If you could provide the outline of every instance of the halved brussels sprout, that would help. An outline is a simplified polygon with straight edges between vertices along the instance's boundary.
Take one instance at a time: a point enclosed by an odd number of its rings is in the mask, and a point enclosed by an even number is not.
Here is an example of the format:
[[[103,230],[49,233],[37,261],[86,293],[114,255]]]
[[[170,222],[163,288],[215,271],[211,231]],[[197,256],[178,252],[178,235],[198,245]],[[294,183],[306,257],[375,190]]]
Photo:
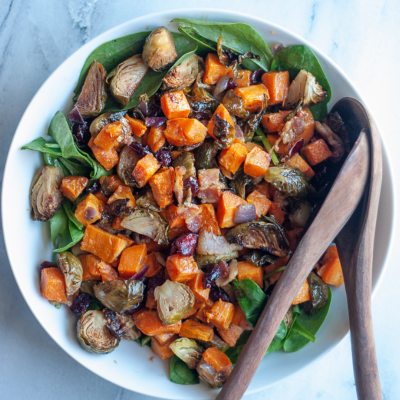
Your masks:
[[[289,220],[291,221],[292,227],[305,227],[309,218],[311,214],[311,206],[309,202],[305,201],[305,202],[300,203],[294,211],[293,210],[291,214],[289,214]]]
[[[328,286],[318,275],[311,271],[307,279],[308,281],[311,300],[302,304],[305,311],[309,314],[314,314],[324,307],[328,299],[329,295],[329,291]]]
[[[236,130],[234,125],[222,118],[217,114],[213,117],[213,134],[218,140],[221,144],[223,148],[227,148],[231,146],[236,136]]]
[[[140,54],[138,54],[126,60],[117,66],[118,67],[108,75],[107,79],[111,78],[109,88],[112,95],[123,107],[126,107],[130,99],[138,86],[144,77],[148,69],[148,67]]]
[[[187,315],[194,305],[195,299],[194,295],[190,288],[184,284],[167,280],[164,284],[155,288],[154,295],[157,302],[157,306],[158,314],[162,322],[167,325],[176,323],[177,322]]]
[[[93,138],[97,137],[97,136],[104,127],[109,124],[120,120],[120,119],[126,115],[127,111],[122,111],[118,112],[107,112],[98,116],[98,117],[94,119],[90,125],[89,130]]]
[[[104,315],[107,321],[107,327],[115,337],[124,339],[128,341],[135,340],[140,337],[141,333],[135,326],[133,318],[129,315],[116,313],[109,309],[104,309]]]
[[[225,236],[229,243],[236,243],[242,246],[252,249],[257,249],[270,252],[272,254],[279,257],[285,257],[288,253],[288,241],[285,235],[282,227],[278,224],[274,218],[262,216],[259,220],[246,223],[240,224],[228,231]]]
[[[216,235],[211,232],[201,229],[200,231],[196,249],[196,252],[201,255],[218,256],[225,256],[230,254],[235,251],[242,250],[242,247],[235,244],[229,244],[224,236]]]
[[[126,217],[121,221],[121,226],[132,231],[149,237],[155,241],[160,244],[169,244],[168,236],[169,224],[156,212],[148,211],[149,210],[136,209],[133,213]]]
[[[108,308],[114,312],[121,313],[132,309],[137,304],[143,300],[144,292],[144,286],[143,282],[134,280],[115,280],[113,281],[102,282],[94,286],[94,291],[96,298]]]
[[[270,183],[277,189],[288,196],[292,197],[301,198],[306,197],[309,188],[308,181],[306,177],[300,170],[296,169],[285,164],[281,166],[269,167],[263,178]]]
[[[142,57],[148,67],[157,72],[164,70],[171,66],[176,61],[178,57],[175,47],[174,39],[169,31],[165,27],[161,26],[152,31],[146,39],[143,49]]]
[[[136,206],[141,208],[146,209],[151,211],[160,212],[161,210],[156,201],[153,194],[152,190],[148,190],[145,194],[136,200]]]
[[[82,265],[79,259],[70,252],[62,252],[57,254],[57,266],[63,274],[65,279],[66,288],[66,292],[67,296],[71,296],[77,292],[81,286],[83,271]]]
[[[244,105],[243,98],[239,96],[236,95],[234,90],[229,90],[225,95],[223,99],[222,98],[222,103],[226,108],[229,112],[231,114],[236,116],[237,117],[242,118],[246,118],[250,116],[249,112],[245,110]]]
[[[204,348],[217,347],[220,351],[225,352],[230,346],[223,340],[219,337],[217,333],[214,333],[213,338],[211,341],[205,341],[199,340],[199,342]]]
[[[90,67],[79,96],[75,104],[75,106],[79,111],[81,115],[85,119],[99,115],[103,109],[107,98],[106,81],[106,72],[103,66],[98,62],[94,61]]]
[[[213,264],[217,264],[221,261],[226,261],[234,259],[239,257],[239,252],[237,251],[232,251],[231,253],[222,255],[202,255],[195,253],[194,258],[198,266],[201,268],[208,265]]]
[[[242,165],[234,175],[232,179],[229,183],[230,187],[235,190],[236,194],[244,199],[245,199],[246,195],[246,184],[247,186],[251,182],[253,178],[250,176],[244,173],[244,169]]]
[[[95,296],[93,286],[100,282],[97,280],[86,280],[81,282],[80,291],[81,292],[86,293],[90,295],[94,298]]]
[[[132,176],[132,172],[140,158],[139,154],[135,151],[129,146],[125,146],[122,150],[120,154],[117,169],[117,173],[119,177],[127,186],[132,187],[136,186],[136,182]]]
[[[222,387],[225,382],[230,374],[231,370],[218,372],[209,364],[208,364],[202,359],[197,366],[196,370],[199,374],[199,378],[208,385],[212,388],[218,388]]]
[[[194,150],[195,164],[196,169],[212,169],[218,167],[216,160],[216,156],[221,147],[217,141],[213,140],[205,140],[201,146]]]
[[[33,178],[30,189],[30,200],[32,208],[32,219],[36,220],[45,221],[49,220],[60,208],[63,197],[62,193],[59,189],[63,177],[62,168],[50,166],[44,166],[37,171]]]
[[[274,264],[277,259],[278,258],[268,253],[263,252],[259,250],[252,250],[243,256],[245,260],[253,264],[258,267],[260,267],[266,264]]]
[[[100,354],[110,353],[119,345],[120,339],[114,336],[107,327],[107,321],[102,311],[96,310],[91,310],[84,313],[79,320],[77,326],[77,337],[79,342],[83,349],[91,353]]]
[[[192,153],[188,152],[182,152],[173,162],[173,164],[172,164],[174,168],[181,166],[185,167],[186,171],[182,178],[184,180],[183,181],[189,177],[197,178],[196,177],[196,169],[194,163],[194,156]]]
[[[195,369],[200,361],[204,350],[196,341],[191,339],[185,338],[179,338],[169,345],[170,349],[174,352],[174,354],[187,364],[190,369]]]

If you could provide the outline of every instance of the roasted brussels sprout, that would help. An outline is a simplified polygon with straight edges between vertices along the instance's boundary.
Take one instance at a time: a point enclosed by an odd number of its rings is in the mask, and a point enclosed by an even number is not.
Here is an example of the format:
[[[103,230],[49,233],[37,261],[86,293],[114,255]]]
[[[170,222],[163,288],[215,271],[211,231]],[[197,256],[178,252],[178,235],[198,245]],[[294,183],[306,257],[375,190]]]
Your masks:
[[[164,70],[171,66],[176,61],[178,57],[175,47],[174,39],[171,34],[164,26],[157,28],[150,33],[145,42],[142,55],[144,61],[148,67],[157,72]]]
[[[77,325],[77,337],[79,342],[83,349],[91,353],[100,354],[110,353],[119,345],[120,339],[114,336],[107,327],[107,321],[102,311],[96,310],[91,310],[83,313]]]
[[[202,255],[195,253],[194,258],[197,264],[200,268],[211,264],[217,264],[221,261],[227,261],[239,257],[239,255],[238,251],[232,251],[231,253],[222,255]]]
[[[121,223],[121,226],[132,231],[149,237],[155,241],[160,244],[169,244],[168,235],[169,225],[157,212],[153,212],[148,210],[138,209],[131,214],[123,219]]]
[[[296,106],[300,102],[304,108],[308,107],[311,105],[316,104],[325,100],[327,96],[327,92],[323,90],[312,74],[303,69],[302,69],[295,78],[290,85],[286,98],[283,104],[285,108],[290,109]]]
[[[288,253],[288,242],[283,229],[276,221],[276,219],[263,216],[258,220],[240,224],[228,231],[225,236],[228,242],[232,243],[236,243],[247,248],[267,251],[272,254],[279,257],[285,257]]]
[[[201,146],[194,150],[195,164],[196,169],[212,169],[218,167],[216,160],[216,156],[219,150],[220,150],[220,146],[218,142],[214,140],[206,140]]]
[[[189,56],[180,64],[171,70],[163,79],[163,83],[162,90],[176,90],[183,89],[191,85],[195,82],[197,76],[202,69],[204,69],[200,66],[204,63],[203,59],[195,54]]]
[[[63,196],[59,189],[63,177],[62,168],[50,166],[44,166],[37,171],[33,178],[30,189],[30,200],[32,208],[32,219],[43,221],[47,221],[60,209]]]
[[[267,182],[271,183],[274,187],[286,195],[292,197],[298,198],[302,198],[306,197],[309,187],[308,182],[306,177],[300,170],[296,169],[285,164],[281,166],[276,166],[268,168],[267,172],[265,173],[264,178]]]
[[[94,60],[90,67],[79,96],[75,104],[75,106],[79,111],[81,115],[85,119],[99,115],[103,109],[107,98],[106,81],[106,72],[103,66]]]
[[[207,384],[212,388],[218,388],[222,387],[225,382],[230,374],[231,370],[227,371],[222,371],[218,372],[209,364],[208,364],[202,359],[197,366],[196,370],[199,374],[200,379]]]
[[[196,169],[194,163],[194,157],[192,153],[188,152],[184,151],[186,152],[183,152],[174,160],[172,164],[174,168],[181,166],[185,167],[186,171],[182,178],[184,180],[183,181],[189,177],[197,178],[196,177]]]
[[[136,164],[141,158],[138,153],[129,146],[125,146],[122,150],[120,154],[117,169],[117,173],[119,177],[124,183],[126,185],[131,187],[136,186],[136,182],[132,176],[132,172],[136,165]]]
[[[218,140],[221,144],[223,148],[227,148],[231,146],[236,136],[235,126],[230,123],[224,119],[220,118],[218,114],[215,114],[213,120],[213,134]]]
[[[83,271],[82,265],[79,259],[70,252],[62,252],[57,255],[57,266],[63,274],[65,279],[66,288],[66,292],[67,296],[71,296],[77,292],[81,286]]]
[[[153,194],[152,190],[147,190],[146,193],[136,200],[136,206],[141,208],[146,209],[151,211],[160,212],[161,210],[156,201],[153,195]]]
[[[201,255],[220,256],[225,256],[242,249],[242,247],[236,244],[229,244],[224,236],[216,235],[206,230],[202,229],[200,231],[196,249],[197,253]]]
[[[260,267],[266,264],[273,264],[277,259],[278,258],[268,253],[263,252],[259,250],[252,250],[243,256],[245,260],[253,264],[258,267]]]
[[[247,186],[251,182],[253,178],[250,176],[244,173],[244,169],[242,165],[234,175],[232,179],[229,183],[230,187],[235,190],[236,195],[237,195],[245,199],[246,195],[246,184]]]
[[[123,107],[126,107],[131,97],[147,72],[148,68],[141,55],[136,55],[131,57],[120,64],[108,75],[107,80],[111,79],[109,84],[109,88],[112,95]]]
[[[328,299],[329,293],[328,285],[324,282],[322,280],[318,275],[313,272],[311,272],[307,278],[310,292],[311,300],[302,304],[305,311],[309,314],[314,314],[326,305]]]
[[[289,218],[293,227],[305,227],[309,218],[311,214],[311,206],[309,202],[306,201],[299,204],[298,205],[295,210],[290,213],[292,214],[289,214]]]
[[[94,298],[95,296],[93,286],[100,282],[96,280],[86,280],[81,282],[80,291],[81,292],[86,293],[90,295]]]
[[[343,158],[346,153],[345,145],[343,141],[329,126],[326,122],[320,123],[319,121],[315,121],[315,129],[327,143],[328,143],[332,150],[332,156],[329,158],[334,162],[339,162]]]
[[[187,315],[194,305],[195,299],[194,295],[190,288],[184,284],[167,280],[164,284],[155,288],[154,295],[157,302],[157,306],[158,314],[162,322],[167,325],[176,323],[177,322]]]
[[[107,327],[115,337],[124,339],[128,341],[135,340],[140,337],[141,334],[135,326],[133,318],[129,315],[125,314],[119,314],[109,309],[104,309],[104,315],[107,321]]]
[[[205,348],[213,347],[217,347],[220,351],[225,352],[230,346],[224,341],[219,337],[217,333],[214,333],[213,338],[211,341],[203,341],[199,340],[200,345],[201,345]]]
[[[212,85],[204,84],[202,78],[204,74],[204,72],[200,72],[196,78],[195,83],[194,83],[192,88],[191,95],[192,101],[199,103],[211,103],[212,107],[216,107],[216,99],[211,95],[209,91],[213,90],[213,86]]]
[[[118,121],[123,117],[126,115],[126,111],[121,111],[119,112],[108,112],[100,115],[96,118],[94,119],[90,125],[89,130],[92,137],[95,138],[105,126],[111,123]]]
[[[143,300],[144,292],[144,285],[141,281],[131,280],[115,280],[113,281],[102,282],[94,286],[94,291],[96,298],[108,308],[114,312],[121,313],[132,309],[137,304]]]
[[[186,338],[178,338],[174,342],[170,344],[170,348],[174,353],[178,357],[187,364],[190,369],[195,369],[201,359],[204,349],[194,340]]]
[[[236,95],[234,91],[235,90],[229,90],[225,95],[222,101],[222,103],[226,108],[229,112],[231,114],[236,116],[237,117],[242,118],[246,118],[250,115],[248,111],[246,111],[244,107],[244,103],[242,97]]]

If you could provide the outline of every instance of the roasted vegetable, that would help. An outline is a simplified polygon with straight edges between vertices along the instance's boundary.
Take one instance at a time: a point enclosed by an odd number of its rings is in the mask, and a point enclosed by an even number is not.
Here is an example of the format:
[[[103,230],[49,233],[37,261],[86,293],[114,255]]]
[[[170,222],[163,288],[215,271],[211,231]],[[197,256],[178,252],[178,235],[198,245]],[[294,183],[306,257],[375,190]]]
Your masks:
[[[131,57],[123,62],[114,70],[108,75],[107,80],[111,79],[109,85],[110,91],[113,97],[124,107],[126,107],[131,97],[144,77],[148,69],[148,67],[143,60],[141,55],[136,55]]]
[[[41,293],[43,297],[50,301],[59,302],[67,302],[66,291],[66,286],[64,277],[62,273],[59,269],[52,267],[42,269],[40,279],[40,287]]]
[[[201,146],[194,150],[195,165],[196,169],[210,169],[218,167],[216,159],[217,154],[220,149],[220,146],[218,142],[214,140],[205,140]]]
[[[231,114],[236,116],[237,117],[242,118],[246,118],[249,116],[249,112],[244,108],[244,103],[243,98],[237,95],[234,90],[229,90],[225,95],[222,101],[222,103],[229,112]]]
[[[232,368],[232,364],[227,356],[215,347],[211,347],[206,350],[203,354],[200,362],[197,367],[197,371],[201,380],[206,383],[213,388],[217,388],[221,387],[229,376],[231,372]]]
[[[136,182],[132,176],[132,172],[140,158],[139,154],[135,151],[129,146],[125,146],[121,152],[119,158],[118,166],[117,169],[117,173],[119,177],[124,183],[126,185],[132,187],[136,186]]]
[[[203,267],[212,264],[217,264],[221,261],[226,261],[231,260],[238,257],[239,256],[239,252],[237,251],[233,251],[229,254],[221,255],[203,255],[195,254],[195,260],[197,264],[199,267]]]
[[[133,319],[130,315],[124,314],[119,314],[109,309],[104,309],[104,315],[107,321],[107,326],[113,335],[119,339],[121,338],[129,341],[131,340],[135,340],[140,337],[140,333],[135,326]]]
[[[260,267],[266,264],[272,264],[276,261],[276,257],[268,253],[258,250],[252,250],[243,256],[245,260],[249,262],[258,267]]]
[[[329,290],[328,286],[318,275],[313,272],[311,272],[307,279],[308,283],[311,300],[304,303],[303,307],[305,311],[309,314],[314,314],[326,305],[329,295]]]
[[[137,199],[136,202],[137,207],[151,211],[160,212],[161,210],[156,201],[153,195],[153,194],[152,190],[147,190],[146,193]]]
[[[120,313],[130,310],[137,304],[143,300],[144,292],[144,285],[141,281],[131,280],[115,280],[113,281],[103,282],[94,286],[94,292],[97,299],[112,311]]]
[[[100,63],[95,61],[91,64],[81,91],[75,105],[84,119],[99,115],[103,109],[107,98],[106,81],[106,72],[104,68]]]
[[[252,181],[252,177],[246,174],[245,174],[243,166],[241,166],[236,172],[233,176],[232,180],[229,182],[229,186],[234,190],[236,194],[244,199],[245,199],[246,195],[246,185],[247,185]]]
[[[83,349],[91,353],[100,354],[110,353],[119,345],[120,339],[114,336],[107,327],[107,321],[102,311],[96,310],[90,310],[83,314],[77,324],[77,337],[79,342]]]
[[[299,170],[291,167],[287,165],[278,166],[270,167],[267,171],[264,177],[266,181],[273,185],[277,189],[287,196],[298,198],[303,198],[307,196],[309,185],[306,176]]]
[[[161,71],[166,69],[176,61],[178,57],[175,47],[174,39],[171,34],[164,26],[154,29],[146,39],[142,55],[144,61],[148,67],[155,71]]]
[[[285,257],[288,253],[288,242],[282,227],[277,223],[275,219],[264,216],[257,221],[254,221],[238,225],[227,232],[225,236],[229,243],[236,243],[242,246],[252,249],[257,249],[267,251],[272,254],[279,257]]]
[[[179,166],[181,166],[185,167],[186,171],[182,178],[184,182],[189,176],[190,177],[196,178],[196,170],[194,162],[194,157],[192,153],[188,152],[182,152],[173,162],[173,167],[175,168]]]
[[[201,346],[194,340],[186,338],[180,338],[175,340],[171,345],[170,343],[170,348],[174,353],[178,357],[187,364],[190,369],[194,369],[200,361],[204,350],[202,346]]]
[[[77,292],[81,286],[83,271],[82,265],[79,259],[70,252],[62,252],[57,254],[57,267],[60,269],[64,276],[66,287],[66,292],[67,296],[71,296]]]
[[[137,233],[142,234],[149,237],[155,241],[160,244],[168,244],[168,232],[169,226],[167,222],[156,212],[145,210],[137,209],[131,214],[123,219],[121,225],[125,228]]]
[[[63,177],[62,168],[50,166],[44,166],[37,171],[33,178],[30,189],[30,200],[32,208],[32,217],[34,220],[47,221],[60,209],[63,196],[59,188]]]
[[[157,306],[158,314],[162,322],[167,325],[173,324],[185,317],[194,305],[195,299],[193,293],[187,285],[177,282],[167,280],[164,284],[155,288],[154,295],[157,302]]]
[[[104,127],[109,124],[120,120],[120,119],[126,115],[126,111],[122,111],[118,112],[107,112],[98,116],[98,117],[94,119],[90,125],[90,133],[93,138],[97,137],[97,136]]]
[[[216,235],[210,232],[205,229],[201,229],[199,236],[196,250],[198,254],[203,255],[221,256],[225,256],[242,249],[242,247],[235,244],[229,244],[224,236]]]

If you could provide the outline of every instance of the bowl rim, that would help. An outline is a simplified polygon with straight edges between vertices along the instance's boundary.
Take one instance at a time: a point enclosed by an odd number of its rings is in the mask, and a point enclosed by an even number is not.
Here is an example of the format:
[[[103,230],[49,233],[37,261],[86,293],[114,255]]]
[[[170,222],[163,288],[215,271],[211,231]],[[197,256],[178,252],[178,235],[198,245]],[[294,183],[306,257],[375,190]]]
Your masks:
[[[6,181],[5,177],[9,175],[9,167],[12,150],[22,123],[28,111],[48,81],[78,52],[84,52],[90,54],[93,41],[100,41],[105,42],[112,39],[104,39],[134,24],[138,24],[157,17],[166,18],[171,14],[175,14],[175,18],[183,14],[207,15],[201,19],[212,20],[222,14],[227,18],[240,23],[243,18],[247,19],[250,25],[252,20],[261,23],[290,36],[297,41],[309,47],[314,53],[334,70],[336,70],[357,95],[359,99],[369,112],[370,108],[363,97],[343,70],[323,52],[307,40],[280,25],[263,18],[244,13],[216,8],[196,8],[183,8],[161,11],[156,13],[146,14],[119,24],[94,37],[67,57],[45,80],[32,98],[21,117],[8,150],[3,176],[1,200],[1,216],[5,247],[10,266],[19,289],[26,303],[38,322],[50,337],[72,358],[91,372],[112,383],[131,391],[133,391],[130,387],[116,383],[112,379],[98,373],[87,366],[67,349],[62,346],[57,339],[50,334],[30,303],[27,296],[22,289],[14,267],[11,261],[11,245],[6,235],[4,214],[5,194],[4,189]],[[397,217],[396,196],[396,187],[394,183],[393,166],[384,139],[380,133],[379,123],[375,119],[382,145],[383,162],[386,161],[389,174],[389,182],[392,192],[392,198],[391,213],[395,222]],[[349,331],[333,346],[328,348],[296,370],[287,374],[281,378],[270,384],[246,391],[246,395],[263,390],[270,386],[275,385],[305,369],[324,357],[344,340],[349,335]],[[395,224],[392,222],[389,236],[389,243],[382,263],[381,270],[372,289],[372,300],[382,282],[394,244],[395,230]],[[145,391],[135,388],[135,392],[147,395],[152,395]],[[121,37],[116,34],[115,38]],[[175,397],[165,397],[173,399]]]

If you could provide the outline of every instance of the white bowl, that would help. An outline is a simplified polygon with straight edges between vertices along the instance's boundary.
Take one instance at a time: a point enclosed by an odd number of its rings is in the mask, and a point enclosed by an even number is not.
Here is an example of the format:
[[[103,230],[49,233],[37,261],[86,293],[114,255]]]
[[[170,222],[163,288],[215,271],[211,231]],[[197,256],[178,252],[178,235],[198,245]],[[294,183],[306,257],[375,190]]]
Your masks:
[[[71,97],[82,66],[87,56],[100,44],[118,37],[163,25],[173,30],[178,28],[169,22],[176,17],[206,18],[214,21],[243,22],[251,25],[271,44],[281,42],[286,45],[295,44],[306,44],[315,52],[326,74],[332,88],[331,105],[344,96],[356,97],[365,104],[355,87],[337,66],[305,40],[274,24],[258,18],[227,11],[195,9],[162,12],[138,18],[107,31],[86,44],[71,56],[50,76],[37,93],[26,110],[19,124],[10,148],[4,175],[2,198],[2,216],[5,241],[10,262],[15,278],[26,301],[37,319],[52,338],[72,357],[87,368],[105,379],[130,390],[153,396],[174,399],[206,399],[215,398],[217,391],[208,388],[204,385],[184,386],[173,384],[169,379],[169,363],[154,357],[150,349],[124,340],[113,353],[106,355],[94,355],[82,350],[75,337],[76,321],[65,306],[59,310],[52,306],[39,293],[38,265],[43,261],[52,259],[52,247],[49,234],[49,225],[30,220],[29,188],[33,174],[41,165],[41,156],[38,152],[20,150],[23,145],[46,133],[51,120],[57,110],[70,111],[72,104]],[[349,330],[347,308],[344,287],[334,289],[331,310],[326,321],[316,336],[318,340],[295,353],[276,352],[265,357],[246,393],[258,391],[287,378],[324,355],[336,346]],[[375,291],[382,276],[393,236],[394,202],[393,183],[386,150],[383,145],[383,187],[378,220],[373,273],[373,290]]]

